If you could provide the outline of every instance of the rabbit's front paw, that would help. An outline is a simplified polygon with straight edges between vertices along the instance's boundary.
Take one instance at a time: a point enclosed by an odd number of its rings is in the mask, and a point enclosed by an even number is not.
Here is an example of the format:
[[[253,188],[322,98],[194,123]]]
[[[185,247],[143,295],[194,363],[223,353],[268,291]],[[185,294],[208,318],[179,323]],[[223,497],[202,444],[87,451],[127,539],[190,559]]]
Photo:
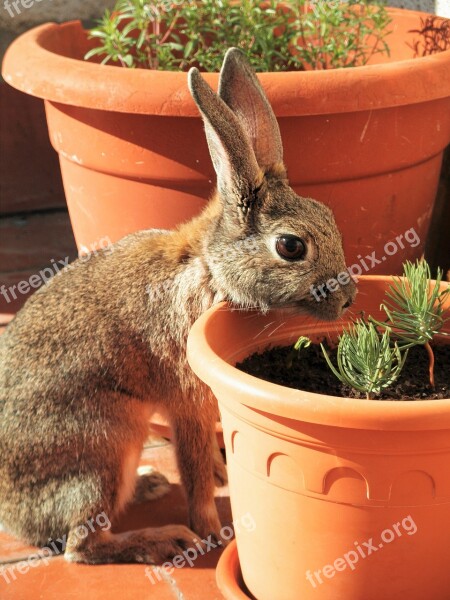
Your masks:
[[[134,503],[141,503],[160,498],[167,494],[170,490],[170,484],[166,477],[157,471],[152,467],[148,465],[143,465],[137,469],[138,476],[133,500]]]
[[[219,546],[226,546],[226,541],[222,538],[221,533],[222,526],[216,510],[215,505],[212,506],[205,509],[199,513],[197,517],[191,517],[190,524],[192,530],[195,531],[201,540],[207,544],[212,543]]]
[[[194,548],[196,544],[203,546],[197,535],[187,527],[183,525],[169,525],[157,529],[159,534],[153,544],[150,540],[149,548],[150,552],[141,559],[139,555],[136,562],[159,563],[173,559],[174,557],[182,554],[190,548]]]

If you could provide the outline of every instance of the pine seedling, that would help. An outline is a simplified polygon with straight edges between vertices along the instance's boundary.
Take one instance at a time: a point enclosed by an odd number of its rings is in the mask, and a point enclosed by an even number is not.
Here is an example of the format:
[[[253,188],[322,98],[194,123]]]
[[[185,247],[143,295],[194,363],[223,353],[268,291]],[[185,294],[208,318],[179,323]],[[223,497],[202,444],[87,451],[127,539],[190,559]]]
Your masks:
[[[407,350],[403,355],[397,344],[391,345],[389,328],[381,336],[374,325],[359,319],[340,335],[337,351],[337,369],[333,364],[323,344],[320,345],[325,358],[331,370],[339,380],[357,390],[365,393],[367,399],[372,399],[396,381],[403,367],[407,354]]]
[[[428,353],[429,363],[429,379],[431,387],[435,388],[434,369],[434,354],[430,343],[435,335],[439,333],[447,319],[444,318],[444,302],[450,293],[450,284],[446,290],[440,291],[442,277],[442,270],[438,269],[435,285],[431,285],[431,271],[427,262],[417,260],[415,264],[408,261],[404,263],[404,273],[403,278],[395,278],[386,293],[387,299],[381,306],[389,319],[385,322],[380,322],[372,318],[371,321],[377,325],[392,331],[399,341],[399,345],[402,350],[418,345],[423,345]]]
[[[294,346],[294,350],[299,351],[303,348],[307,348],[311,345],[311,341],[308,337],[304,336],[300,336]]]
[[[312,344],[311,339],[305,336],[300,336],[297,341],[294,345],[292,349],[287,358],[287,365],[290,369],[293,363],[294,358],[298,355],[303,348],[307,348]]]

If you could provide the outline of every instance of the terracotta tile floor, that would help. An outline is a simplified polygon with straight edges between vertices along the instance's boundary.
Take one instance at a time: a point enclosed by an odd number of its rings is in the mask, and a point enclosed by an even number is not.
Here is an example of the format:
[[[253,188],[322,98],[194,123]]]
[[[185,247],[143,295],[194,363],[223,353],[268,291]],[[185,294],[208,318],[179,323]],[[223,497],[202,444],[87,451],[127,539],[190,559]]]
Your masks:
[[[105,565],[91,566],[67,563],[61,555],[48,558],[46,565],[44,561],[37,562],[26,572],[18,572],[16,563],[37,551],[0,531],[0,600],[52,600],[57,598],[64,600],[167,600],[223,600],[215,582],[215,568],[221,553],[221,549],[215,549],[196,560],[194,566],[177,569],[169,576],[165,574],[159,581],[155,575],[152,582],[145,574],[146,565]],[[163,498],[140,505],[131,506],[121,520],[113,527],[114,531],[174,523],[187,523],[186,504],[179,481],[172,444],[163,438],[151,437],[142,455],[142,464],[150,464],[167,476],[172,486],[171,492]],[[227,487],[216,490],[216,501],[223,525],[231,523],[231,514]]]

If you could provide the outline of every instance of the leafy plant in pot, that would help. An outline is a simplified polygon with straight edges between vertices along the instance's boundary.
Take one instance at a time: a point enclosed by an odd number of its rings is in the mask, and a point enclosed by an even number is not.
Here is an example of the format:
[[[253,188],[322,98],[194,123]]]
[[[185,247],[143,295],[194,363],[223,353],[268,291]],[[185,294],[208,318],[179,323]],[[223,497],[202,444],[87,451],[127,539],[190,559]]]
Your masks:
[[[206,312],[192,328],[187,348],[191,367],[211,387],[219,401],[227,453],[231,503],[234,514],[251,513],[257,526],[251,534],[235,532],[242,576],[252,595],[259,600],[279,600],[344,598],[348,600],[394,600],[398,598],[446,600],[450,583],[446,550],[450,527],[450,483],[448,479],[450,420],[450,399],[383,401],[354,397],[339,397],[295,389],[257,378],[236,368],[236,364],[264,349],[287,344],[286,357],[299,334],[317,343],[325,337],[334,342],[351,321],[351,314],[340,323],[312,322],[306,317],[274,311],[266,315],[250,314],[222,304]],[[359,280],[359,291],[352,314],[370,314],[375,321],[383,324],[386,314],[380,305],[397,278],[366,275]],[[239,565],[234,544],[224,554],[218,569],[218,582],[226,598],[251,597],[239,584]],[[450,309],[449,284],[430,281],[428,297],[437,289],[439,296],[435,314]],[[301,349],[298,364],[295,360],[289,370],[304,369],[310,380],[312,371],[306,360],[313,346]],[[364,328],[373,330],[379,339],[392,335],[401,348],[393,328],[376,331],[373,323],[365,321]],[[434,336],[436,344],[448,344],[449,322],[442,319],[442,332]],[[437,372],[448,374],[448,362]],[[405,355],[393,359],[404,362]]]
[[[171,3],[164,1],[152,3],[141,0],[118,0],[113,11],[108,11],[88,35],[98,41],[98,45],[87,52],[85,58],[100,57],[103,64],[117,63],[125,67],[187,71],[192,65],[204,71],[219,71],[222,63],[224,46],[239,47],[246,53],[253,68],[259,72],[297,71],[355,67],[366,64],[374,55],[382,53],[389,55],[388,39],[390,18],[382,1],[351,0],[347,3],[337,2],[323,2],[319,5],[302,0],[296,2],[268,0],[259,4],[251,0],[241,2],[209,0]]]
[[[356,260],[360,247],[358,231],[364,230],[367,247],[376,247],[380,232],[386,240],[415,227],[418,242],[404,248],[409,259],[421,256],[437,187],[442,151],[450,140],[450,83],[446,76],[450,63],[450,51],[445,43],[416,47],[415,42],[421,38],[421,13],[387,9],[391,21],[385,32],[386,12],[373,12],[372,3],[365,0],[354,5],[366,10],[366,17],[338,2],[285,2],[288,13],[275,9],[281,4],[271,0],[264,3],[203,0],[196,2],[127,0],[103,20],[103,27],[93,31],[94,39],[76,22],[43,25],[20,36],[7,51],[3,65],[4,79],[18,89],[45,99],[50,138],[59,155],[68,204],[77,243],[88,247],[106,235],[113,241],[132,231],[149,227],[170,228],[199,212],[212,190],[213,173],[196,108],[188,93],[183,69],[195,62],[214,72],[226,47],[233,44],[250,49],[250,57],[262,72],[260,78],[279,120],[291,182],[296,192],[318,199],[332,206],[344,235],[348,260]],[[97,52],[97,41],[106,46],[112,63],[136,66],[141,51],[157,69],[115,67],[83,60],[87,51]],[[392,254],[384,265],[375,265],[375,271],[401,272],[400,257]],[[375,38],[356,34],[375,29],[382,45],[366,45]],[[141,30],[130,30],[130,19],[141,23]],[[217,72],[206,75],[212,85],[217,85]],[[390,47],[390,55],[378,52],[386,41]],[[297,30],[282,28],[297,23]],[[323,68],[352,65],[356,68]]]

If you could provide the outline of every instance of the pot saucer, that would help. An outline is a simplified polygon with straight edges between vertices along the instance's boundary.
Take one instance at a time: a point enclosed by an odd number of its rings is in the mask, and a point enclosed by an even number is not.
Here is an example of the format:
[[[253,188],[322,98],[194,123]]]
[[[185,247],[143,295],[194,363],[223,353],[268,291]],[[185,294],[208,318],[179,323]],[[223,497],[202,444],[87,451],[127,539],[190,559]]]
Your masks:
[[[234,539],[227,547],[220,558],[216,570],[216,582],[221,592],[226,600],[255,600],[255,598],[247,589],[243,580],[239,560],[236,542]]]

